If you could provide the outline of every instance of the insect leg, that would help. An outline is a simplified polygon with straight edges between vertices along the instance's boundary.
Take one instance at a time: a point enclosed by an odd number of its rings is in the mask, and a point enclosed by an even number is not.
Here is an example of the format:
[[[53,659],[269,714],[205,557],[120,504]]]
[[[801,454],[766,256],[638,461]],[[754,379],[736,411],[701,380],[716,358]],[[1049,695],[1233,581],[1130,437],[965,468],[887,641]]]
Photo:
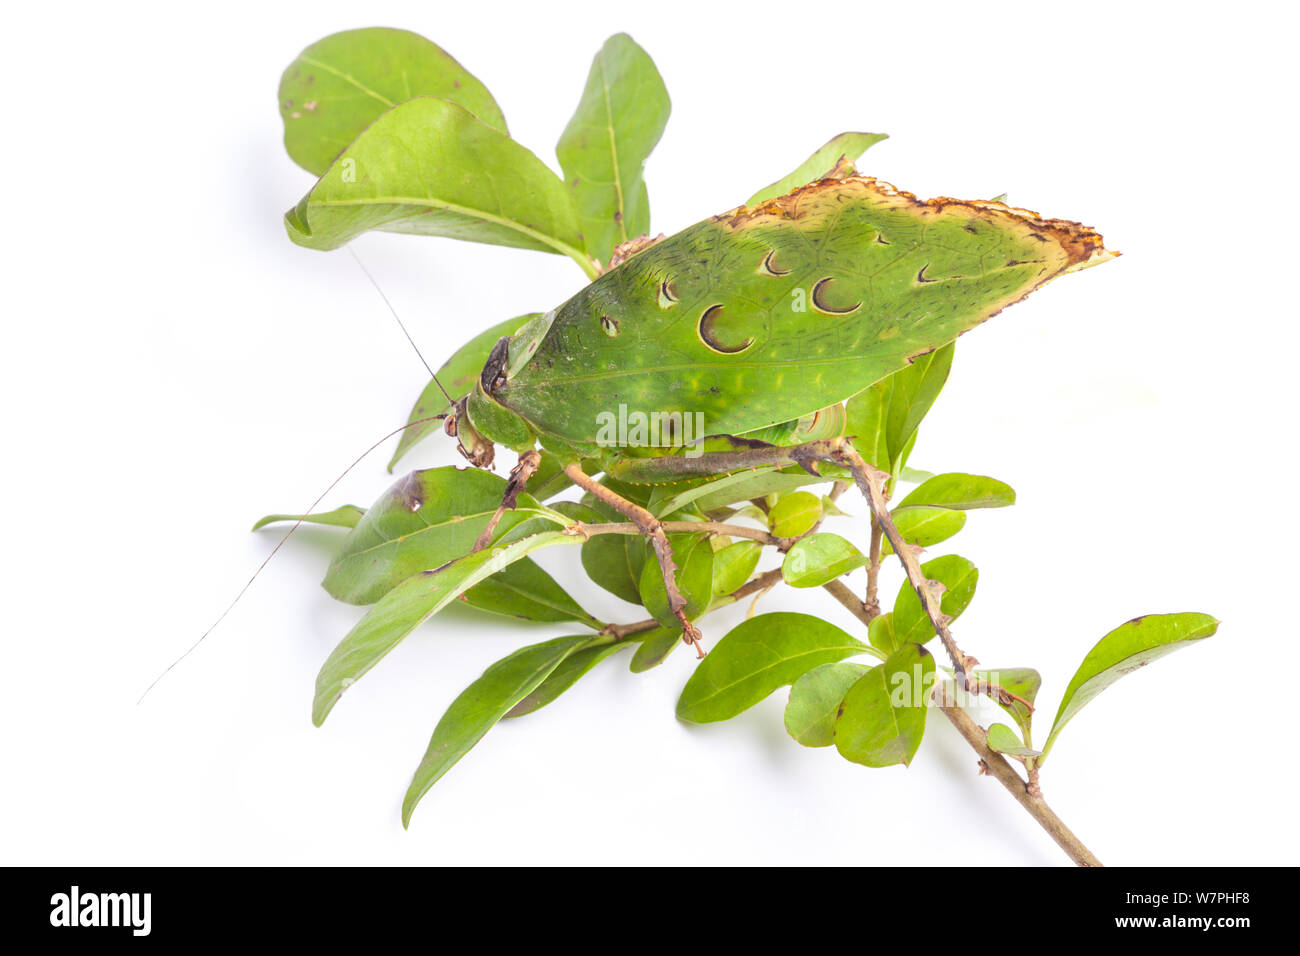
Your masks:
[[[535,449],[531,449],[520,454],[517,464],[511,471],[506,490],[502,502],[476,541],[473,549],[476,553],[488,545],[500,520],[506,511],[515,508],[519,494],[524,488],[527,482],[538,470],[541,460],[540,452]]]
[[[649,511],[592,479],[582,471],[581,465],[575,462],[564,467],[564,473],[578,486],[630,519],[653,546],[663,578],[670,608],[681,624],[684,642],[694,647],[699,657],[703,658],[706,654],[700,644],[701,632],[687,617],[684,610],[687,603],[677,585],[675,577],[676,568],[671,547],[660,521]]]
[[[948,628],[951,619],[942,613],[939,594],[922,571],[913,548],[905,542],[893,521],[887,505],[884,489],[890,475],[866,463],[847,440],[837,440],[838,447],[825,459],[849,470],[882,530],[902,564],[909,580],[954,666],[958,680],[972,692],[976,691],[976,681],[971,671],[978,661],[963,652],[956,644]]]

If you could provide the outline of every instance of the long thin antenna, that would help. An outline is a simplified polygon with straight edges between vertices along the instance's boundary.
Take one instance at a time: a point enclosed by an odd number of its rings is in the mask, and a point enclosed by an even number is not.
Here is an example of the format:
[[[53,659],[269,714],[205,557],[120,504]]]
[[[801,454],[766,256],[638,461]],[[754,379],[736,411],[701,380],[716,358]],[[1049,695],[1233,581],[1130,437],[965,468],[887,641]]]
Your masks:
[[[154,679],[138,700],[137,704],[141,703],[147,694],[176,666],[193,652],[222,622],[239,602],[257,578],[280,549],[305,521],[305,516],[314,511],[331,491],[365,458],[391,438],[414,426],[442,419],[444,415],[435,415],[410,422],[384,436],[354,460],[315,500],[277,543],[233,600],[210,627],[182,654]]]
[[[396,310],[374,277],[366,267],[353,248],[349,245],[348,250],[357,264],[378,293],[431,377],[445,396],[449,404],[455,404],[455,401],[441,384],[436,375],[418,347]]]

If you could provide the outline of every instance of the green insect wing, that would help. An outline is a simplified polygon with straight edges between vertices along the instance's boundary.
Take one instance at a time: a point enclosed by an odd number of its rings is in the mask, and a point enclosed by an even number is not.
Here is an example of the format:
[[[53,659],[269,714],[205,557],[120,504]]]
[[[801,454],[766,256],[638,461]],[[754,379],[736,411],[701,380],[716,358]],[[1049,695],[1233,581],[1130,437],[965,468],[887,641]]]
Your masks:
[[[990,202],[937,199],[924,201],[871,177],[822,179],[778,198],[719,215],[642,249],[514,337],[504,371],[488,388],[491,400],[525,420],[537,435],[578,445],[607,444],[601,433],[613,416],[681,415],[687,423],[686,441],[706,435],[740,435],[802,418],[848,398],[921,355],[942,346],[1058,276],[1114,257],[1091,228]],[[684,436],[669,429],[650,445],[680,444]]]

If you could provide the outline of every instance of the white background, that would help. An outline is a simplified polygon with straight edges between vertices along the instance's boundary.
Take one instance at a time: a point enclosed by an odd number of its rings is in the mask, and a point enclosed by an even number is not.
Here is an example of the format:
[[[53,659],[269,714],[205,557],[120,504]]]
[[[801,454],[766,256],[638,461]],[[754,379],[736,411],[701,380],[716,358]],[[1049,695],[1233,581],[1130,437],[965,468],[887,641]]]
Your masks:
[[[439,714],[465,684],[514,647],[567,632],[564,626],[519,627],[467,611],[435,618],[351,690],[321,730],[308,720],[314,672],[359,615],[317,587],[337,531],[307,528],[280,554],[226,623],[137,707],[139,693],[227,604],[277,537],[247,529],[264,512],[303,509],[360,450],[403,420],[426,375],[348,254],[303,251],[286,240],[279,217],[312,183],[283,153],[275,96],[279,73],[302,47],[335,30],[383,23],[434,38],[491,88],[518,139],[549,162],[600,42],[626,29],[656,58],[675,103],[668,130],[647,168],[657,231],[672,232],[741,201],[842,129],[890,132],[860,166],[919,195],[991,196],[1097,226],[1124,258],[1052,285],[961,341],[953,375],[916,448],[917,467],[996,475],[1018,488],[1016,508],[974,514],[954,546],[981,566],[980,592],[956,633],[989,666],[1035,665],[1044,675],[1040,722],[1046,725],[1077,663],[1103,633],[1140,612],[1202,609],[1223,619],[1220,634],[1118,683],[1071,723],[1043,774],[1047,799],[1106,863],[1219,864],[1294,861],[1294,727],[1295,450],[1294,14],[1283,4],[914,4],[424,3],[55,6],[9,14],[5,27],[3,364],[3,682],[0,706],[0,862],[48,864],[239,863],[854,863],[1063,864],[1064,856],[995,782],[976,776],[973,752],[937,717],[914,766],[873,772],[789,741],[781,724],[784,690],[728,724],[692,728],[674,720],[673,703],[693,664],[687,652],[638,677],[616,656],[545,711],[496,730],[431,792],[404,833],[399,801]],[[565,258],[437,239],[375,235],[356,244],[433,362],[500,318],[555,305],[579,288],[582,276]],[[568,552],[540,559],[599,616],[635,620],[635,610],[578,579]],[[387,448],[350,474],[327,504],[369,504],[387,485]],[[851,630],[857,624],[834,603],[786,591],[764,601],[766,609],[813,609]],[[432,439],[407,460],[411,468],[458,461],[448,442]],[[706,621],[714,642],[739,618],[734,612]]]

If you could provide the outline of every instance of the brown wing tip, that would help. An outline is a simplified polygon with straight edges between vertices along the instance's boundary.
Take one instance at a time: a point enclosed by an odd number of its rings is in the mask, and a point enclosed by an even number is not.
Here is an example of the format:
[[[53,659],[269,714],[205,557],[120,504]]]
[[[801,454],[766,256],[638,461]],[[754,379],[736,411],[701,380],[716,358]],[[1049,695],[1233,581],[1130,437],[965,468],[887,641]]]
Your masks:
[[[1012,206],[1000,201],[966,200],[944,197],[921,200],[915,195],[874,177],[846,175],[838,165],[828,176],[797,188],[784,195],[763,201],[751,208],[742,205],[713,218],[730,229],[742,228],[759,218],[774,217],[785,220],[798,219],[809,212],[808,201],[827,193],[855,190],[936,213],[953,207],[968,209],[981,218],[1002,218],[1015,220],[1046,241],[1053,239],[1066,251],[1069,263],[1063,271],[1078,271],[1118,257],[1120,253],[1105,249],[1102,236],[1090,227],[1071,220],[1044,218],[1036,211]]]

